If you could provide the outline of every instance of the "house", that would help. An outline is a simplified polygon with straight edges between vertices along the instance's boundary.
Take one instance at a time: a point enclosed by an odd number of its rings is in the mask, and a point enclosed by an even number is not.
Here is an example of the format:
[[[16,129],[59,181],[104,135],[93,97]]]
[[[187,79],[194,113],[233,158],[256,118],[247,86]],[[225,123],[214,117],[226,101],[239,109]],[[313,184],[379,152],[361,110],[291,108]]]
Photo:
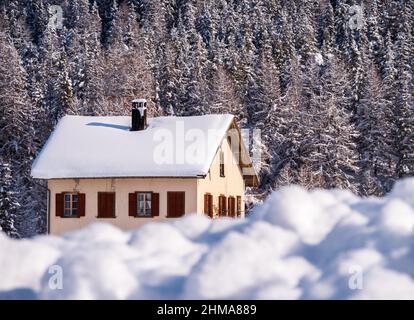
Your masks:
[[[34,178],[47,180],[48,190],[48,231],[54,235],[77,229],[96,221],[107,221],[123,229],[130,229],[149,221],[177,218],[190,213],[205,214],[212,218],[225,217],[244,218],[244,194],[246,186],[257,186],[257,176],[242,140],[242,136],[233,116],[228,114],[181,117],[163,117],[147,118],[146,100],[141,99],[132,101],[132,116],[99,117],[91,116],[65,116],[61,119],[33,164],[31,173]]]

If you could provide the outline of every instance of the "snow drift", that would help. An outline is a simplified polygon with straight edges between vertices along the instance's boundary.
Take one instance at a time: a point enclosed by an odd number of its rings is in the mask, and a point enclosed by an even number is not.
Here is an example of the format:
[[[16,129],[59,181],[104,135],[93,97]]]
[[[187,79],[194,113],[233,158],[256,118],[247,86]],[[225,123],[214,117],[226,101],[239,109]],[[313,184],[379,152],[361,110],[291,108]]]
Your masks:
[[[171,223],[151,223],[131,232],[123,232],[108,224],[97,224],[62,237],[40,236],[30,240],[11,240],[0,234],[0,298],[79,299],[324,299],[414,299],[414,249],[413,245],[414,207],[414,179],[399,182],[386,198],[361,199],[346,191],[335,190],[329,191],[317,190],[308,192],[299,187],[286,187],[271,195],[263,205],[257,206],[252,216],[244,220],[213,220],[193,215]],[[62,269],[62,287],[56,289],[51,283],[55,266]]]

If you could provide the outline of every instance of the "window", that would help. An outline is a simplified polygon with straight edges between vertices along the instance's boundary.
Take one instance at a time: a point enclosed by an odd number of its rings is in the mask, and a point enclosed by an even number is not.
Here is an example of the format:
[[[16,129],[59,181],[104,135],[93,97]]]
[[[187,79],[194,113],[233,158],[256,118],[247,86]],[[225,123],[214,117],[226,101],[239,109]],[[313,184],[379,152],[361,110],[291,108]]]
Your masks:
[[[139,192],[138,194],[137,192],[137,216],[146,217],[151,217],[152,215],[152,194],[151,192],[147,192],[143,193]]]
[[[65,193],[64,196],[64,207],[63,216],[66,217],[77,217],[78,215],[78,194],[74,193]]]
[[[220,154],[220,177],[225,177],[224,159],[224,153],[221,149]]]
[[[115,193],[113,192],[98,192],[98,218],[115,218]]]
[[[235,198],[231,196],[231,197],[228,198],[228,215],[231,217],[236,217],[236,211]]]
[[[213,196],[210,194],[205,194],[204,197],[204,213],[210,217],[213,217]]]
[[[237,217],[241,217],[242,209],[242,205],[241,196],[237,196]]]
[[[129,216],[137,218],[142,217],[152,217],[159,216],[159,193],[148,191],[139,191],[137,192],[129,193]]]
[[[227,200],[225,196],[219,196],[219,215],[222,216],[227,216]]]

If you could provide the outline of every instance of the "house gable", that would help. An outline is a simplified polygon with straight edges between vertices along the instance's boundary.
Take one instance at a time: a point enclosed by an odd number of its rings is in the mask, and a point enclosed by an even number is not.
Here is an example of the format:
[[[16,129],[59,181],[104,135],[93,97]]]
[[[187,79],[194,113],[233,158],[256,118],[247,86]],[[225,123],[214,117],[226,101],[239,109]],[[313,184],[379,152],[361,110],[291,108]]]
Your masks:
[[[216,151],[212,162],[210,166],[209,171],[219,156],[219,152],[223,149],[224,145],[227,144],[229,148],[231,155],[231,163],[237,165],[242,176],[247,186],[252,187],[258,186],[259,181],[258,176],[255,170],[247,149],[242,138],[241,132],[235,120],[233,119],[221,141],[221,142]]]

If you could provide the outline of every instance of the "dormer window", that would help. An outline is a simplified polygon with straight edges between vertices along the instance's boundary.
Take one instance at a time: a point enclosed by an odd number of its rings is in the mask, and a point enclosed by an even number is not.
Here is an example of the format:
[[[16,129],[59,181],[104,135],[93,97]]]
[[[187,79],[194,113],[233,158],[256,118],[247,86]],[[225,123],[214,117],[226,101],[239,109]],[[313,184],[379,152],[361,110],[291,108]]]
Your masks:
[[[220,177],[225,177],[225,173],[224,158],[224,153],[221,149],[220,152]]]

